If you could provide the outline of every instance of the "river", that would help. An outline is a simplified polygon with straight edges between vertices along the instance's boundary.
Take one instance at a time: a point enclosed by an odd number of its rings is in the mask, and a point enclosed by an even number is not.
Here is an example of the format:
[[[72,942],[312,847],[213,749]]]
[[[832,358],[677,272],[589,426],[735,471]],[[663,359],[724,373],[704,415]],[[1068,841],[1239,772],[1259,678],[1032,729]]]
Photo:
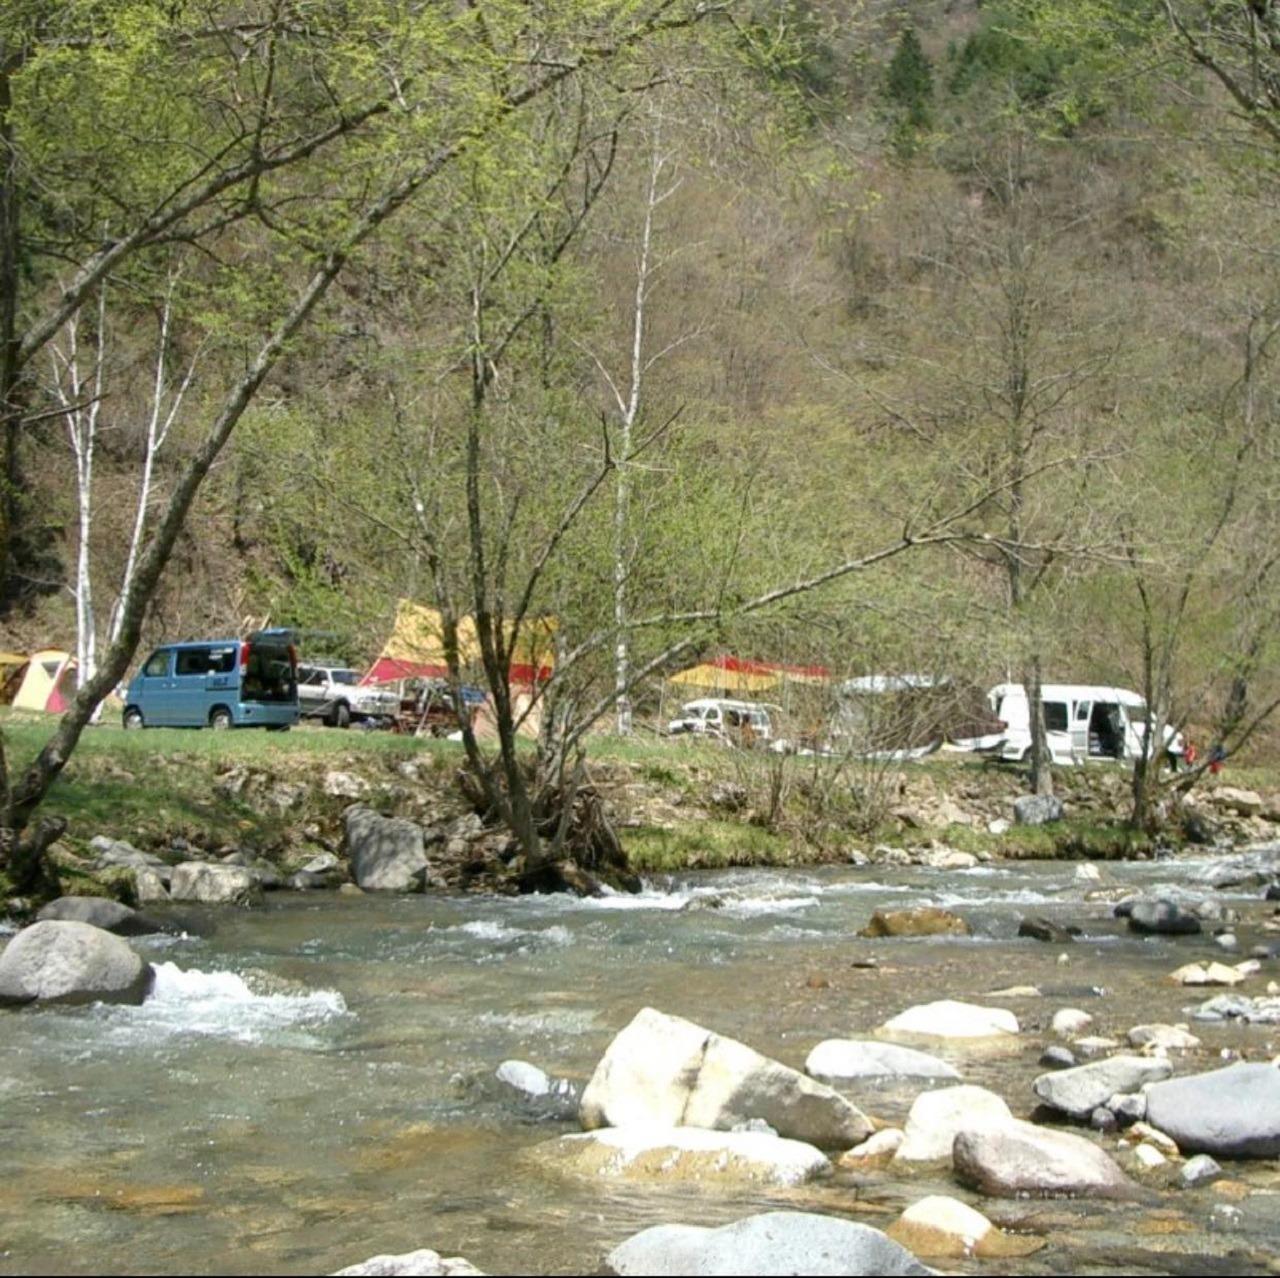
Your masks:
[[[533,1119],[492,1078],[498,1063],[514,1056],[584,1082],[612,1036],[645,1004],[698,1021],[798,1068],[822,1038],[862,1036],[904,1007],[945,997],[1009,1006],[1022,1020],[1024,1045],[1015,1057],[952,1057],[970,1082],[993,1088],[1024,1118],[1053,1011],[1075,1005],[1095,1016],[1094,1032],[1120,1037],[1137,1022],[1182,1020],[1200,997],[1164,979],[1181,962],[1221,956],[1209,938],[1133,938],[1070,864],[1022,864],[950,872],[878,867],[785,872],[723,871],[653,883],[639,898],[349,897],[326,893],[273,895],[260,910],[209,913],[208,935],[144,938],[132,943],[158,967],[157,991],[144,1006],[25,1010],[0,1015],[0,1273],[323,1273],[379,1253],[427,1247],[465,1256],[486,1272],[592,1273],[612,1246],[651,1223],[723,1223],[769,1206],[821,1210],[884,1227],[912,1200],[935,1191],[966,1198],[1004,1226],[1043,1235],[1047,1246],[1027,1259],[952,1263],[956,1272],[1271,1273],[1280,1228],[1280,1169],[1272,1162],[1229,1167],[1239,1190],[1168,1191],[1136,1204],[980,1200],[941,1175],[843,1174],[805,1189],[749,1194],[549,1180],[521,1165],[520,1150],[571,1128]],[[856,937],[874,908],[929,903],[949,906],[970,920],[973,936],[887,941]],[[1275,1053],[1276,1027],[1194,1026],[1206,1045],[1177,1069],[1211,1069],[1225,1050],[1261,1060]],[[1204,861],[1104,865],[1101,884],[1118,890],[1186,884]],[[1028,912],[1084,927],[1084,936],[1065,948],[1016,938],[1017,921]],[[912,1095],[868,1087],[850,1095],[878,1119],[903,1119]],[[1256,891],[1218,896],[1249,914],[1239,933],[1245,947],[1262,938],[1263,906]],[[999,988],[1031,983],[1044,997],[986,998]],[[1260,993],[1276,962],[1242,989]]]

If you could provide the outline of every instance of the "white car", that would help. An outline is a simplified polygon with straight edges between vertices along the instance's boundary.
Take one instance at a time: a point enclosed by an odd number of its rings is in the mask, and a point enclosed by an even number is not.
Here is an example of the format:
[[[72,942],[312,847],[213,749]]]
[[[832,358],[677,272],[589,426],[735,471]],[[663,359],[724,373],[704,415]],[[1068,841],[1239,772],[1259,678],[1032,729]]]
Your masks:
[[[305,717],[317,717],[334,726],[346,728],[353,721],[392,720],[398,715],[400,707],[399,697],[392,691],[372,686],[361,686],[359,672],[347,668],[309,665],[299,665],[297,669],[297,685],[300,714]]]
[[[1137,692],[1108,686],[1041,684],[1041,694],[1047,746],[1054,763],[1066,765],[1101,759],[1131,761],[1141,756],[1150,717],[1145,699]],[[999,740],[992,744],[992,751],[1005,761],[1025,761],[1032,745],[1029,702],[1023,685],[1002,683],[988,693],[988,702],[1003,726]],[[1165,753],[1175,761],[1186,750],[1183,737],[1166,724],[1164,731]]]
[[[758,703],[727,699],[705,698],[682,705],[680,715],[667,724],[667,732],[672,735],[689,734],[704,734],[737,744],[769,743],[773,738],[773,724],[770,714],[771,707]]]

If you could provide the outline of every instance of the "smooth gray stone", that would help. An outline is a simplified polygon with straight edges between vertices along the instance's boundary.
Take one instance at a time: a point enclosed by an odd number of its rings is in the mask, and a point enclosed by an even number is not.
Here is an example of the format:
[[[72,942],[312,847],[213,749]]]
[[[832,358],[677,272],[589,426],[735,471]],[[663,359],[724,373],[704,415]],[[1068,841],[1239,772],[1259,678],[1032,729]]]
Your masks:
[[[39,921],[49,920],[82,922],[121,936],[134,936],[152,934],[164,930],[160,924],[122,903],[105,898],[84,896],[64,896],[52,901],[40,910],[37,917]]]
[[[384,817],[369,807],[358,805],[346,809],[344,816],[346,842],[355,881],[363,890],[415,892],[423,889],[429,866],[421,827],[405,819]]]
[[[988,1195],[1003,1197],[1044,1196],[1061,1195],[1124,1198],[1134,1195],[1135,1188],[1115,1162],[1101,1149],[1083,1136],[1037,1127],[1027,1122],[1015,1121],[1005,1125],[959,1132],[953,1146],[953,1165],[958,1179]]]
[[[36,923],[18,933],[0,955],[0,1004],[99,1002],[141,1004],[151,989],[155,972],[118,936],[84,922],[49,920]]]
[[[820,1081],[838,1087],[842,1082],[875,1078],[936,1078],[958,1081],[962,1076],[953,1066],[930,1054],[912,1049],[878,1041],[833,1039],[822,1042],[810,1052],[805,1065],[805,1072]]]
[[[1095,1109],[1106,1104],[1114,1095],[1139,1091],[1144,1084],[1157,1082],[1169,1078],[1173,1067],[1165,1058],[1118,1055],[1070,1068],[1040,1075],[1033,1083],[1033,1091],[1043,1103],[1074,1118],[1087,1119]]]
[[[1172,1137],[1183,1151],[1235,1159],[1280,1157],[1280,1070],[1268,1064],[1242,1063],[1218,1070],[1159,1083],[1147,1089],[1147,1122]]]
[[[924,1275],[936,1272],[923,1265],[913,1254],[875,1228],[850,1221],[812,1213],[780,1211],[750,1217],[716,1229],[680,1224],[655,1226],[634,1236],[611,1251],[605,1261],[610,1272],[621,1276],[712,1275]]]

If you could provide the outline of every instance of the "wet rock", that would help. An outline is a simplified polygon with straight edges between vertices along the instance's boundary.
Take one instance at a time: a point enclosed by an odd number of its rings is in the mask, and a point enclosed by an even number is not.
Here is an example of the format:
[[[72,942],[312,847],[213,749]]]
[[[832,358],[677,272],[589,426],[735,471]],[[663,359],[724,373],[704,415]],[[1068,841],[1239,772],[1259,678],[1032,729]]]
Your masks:
[[[1181,819],[1181,825],[1183,836],[1189,843],[1201,846],[1208,846],[1214,844],[1218,837],[1218,828],[1205,814],[1190,808],[1184,808]]]
[[[828,1148],[849,1148],[871,1135],[872,1125],[856,1106],[832,1089],[741,1044],[685,1020],[646,1007],[611,1042],[582,1095],[581,1120],[584,1128],[649,1124],[663,1127],[686,1126],[725,1130],[752,1118],[760,1118],[784,1136]]]
[[[1059,1045],[1050,1045],[1044,1050],[1039,1059],[1040,1064],[1051,1069],[1061,1069],[1070,1068],[1076,1065],[1076,1059],[1073,1053],[1066,1047]]]
[[[1002,1197],[1067,1195],[1112,1198],[1130,1197],[1134,1187],[1113,1160],[1088,1139],[1070,1133],[1048,1130],[1018,1120],[984,1130],[959,1132],[953,1148],[953,1162],[958,1178],[988,1195]]]
[[[1187,964],[1171,973],[1169,979],[1183,986],[1232,986],[1244,980],[1245,976],[1233,968],[1217,962],[1206,964]]]
[[[1041,916],[1023,918],[1019,923],[1018,936],[1025,937],[1053,944],[1064,944],[1072,942],[1079,929],[1069,929]]]
[[[1268,886],[1264,895],[1264,899],[1268,901],[1280,901],[1280,883],[1273,883]]]
[[[1216,933],[1213,939],[1215,945],[1224,950],[1229,952],[1238,949],[1238,940],[1235,934],[1230,932]]]
[[[1107,1107],[1100,1106],[1093,1110],[1089,1117],[1089,1128],[1104,1134],[1108,1134],[1117,1130],[1119,1126],[1119,1120],[1117,1115]]]
[[[428,870],[428,864],[421,828],[408,820],[385,817],[368,807],[358,805],[347,808],[344,814],[345,840],[355,882],[364,890],[412,892],[421,890]]]
[[[859,1145],[841,1155],[836,1164],[841,1170],[862,1171],[877,1170],[889,1165],[904,1139],[904,1132],[898,1128],[884,1128]]]
[[[1160,1058],[1120,1055],[1063,1070],[1044,1074],[1034,1081],[1033,1090],[1042,1103],[1073,1118],[1084,1120],[1116,1094],[1138,1091],[1144,1084],[1158,1082],[1170,1077],[1172,1068],[1168,1061]]]
[[[255,902],[261,889],[256,873],[246,867],[198,862],[185,862],[174,867],[170,885],[171,899],[178,901],[193,901],[205,904],[225,904],[243,905]]]
[[[1142,1092],[1122,1093],[1114,1095],[1107,1100],[1105,1108],[1112,1113],[1120,1124],[1125,1126],[1141,1122],[1146,1117],[1146,1095]]]
[[[101,897],[65,896],[52,901],[41,909],[37,916],[38,921],[55,920],[81,922],[121,936],[135,936],[151,934],[164,930],[160,924],[135,910],[118,902]]]
[[[992,1234],[995,1228],[987,1218],[971,1207],[951,1197],[932,1195],[913,1203],[887,1231],[887,1235],[907,1248],[918,1257],[956,1257],[980,1254],[980,1244]]]
[[[1083,863],[1076,866],[1073,876],[1077,882],[1088,883],[1101,883],[1101,873],[1097,865],[1090,863]]]
[[[889,911],[876,910],[867,926],[860,931],[859,936],[870,938],[946,935],[969,935],[970,929],[965,920],[946,910],[936,907],[919,907],[913,909]]]
[[[501,1063],[494,1074],[497,1080],[522,1101],[526,1109],[542,1119],[564,1121],[570,1121],[577,1115],[580,1102],[580,1089],[568,1079],[553,1079],[538,1067],[528,1062],[512,1059]]]
[[[1179,1181],[1184,1188],[1196,1188],[1207,1185],[1220,1178],[1224,1174],[1221,1167],[1210,1155],[1200,1154],[1188,1160],[1180,1170]]]
[[[979,863],[979,859],[975,854],[948,848],[941,848],[929,853],[925,859],[925,864],[934,869],[945,870],[962,870],[975,868]]]
[[[1006,1009],[985,1007],[951,1000],[944,1000],[928,1004],[913,1006],[887,1021],[877,1032],[883,1037],[949,1041],[976,1041],[1009,1040],[1020,1031],[1015,1015]]]
[[[120,937],[84,922],[49,920],[38,922],[18,933],[0,955],[0,1004],[49,1003],[81,1003],[100,1002],[140,1005],[153,985],[154,971]]]
[[[1201,1040],[1189,1032],[1185,1025],[1172,1025],[1155,1023],[1136,1026],[1129,1030],[1127,1037],[1131,1046],[1152,1050],[1181,1051],[1193,1050],[1201,1045]]]
[[[1167,1157],[1178,1157],[1180,1152],[1176,1141],[1166,1133],[1144,1121],[1140,1120],[1133,1124],[1129,1131],[1128,1136],[1129,1140],[1137,1140],[1150,1145],[1158,1150]]]
[[[1064,815],[1064,807],[1061,799],[1051,795],[1023,795],[1014,801],[1014,818],[1016,824],[1026,826],[1038,826],[1061,820]]]
[[[140,905],[160,901],[166,901],[170,899],[165,880],[153,867],[141,867],[134,870],[134,888],[135,898]]]
[[[798,1212],[769,1212],[714,1229],[688,1225],[661,1225],[642,1231],[613,1250],[606,1259],[607,1268],[616,1275],[690,1276],[743,1274],[772,1275],[808,1274],[817,1276],[864,1275],[924,1275],[932,1272],[898,1243],[872,1227],[832,1216]]]
[[[961,1130],[987,1128],[1012,1121],[1012,1114],[1001,1097],[981,1087],[962,1085],[923,1093],[913,1103],[904,1128],[904,1139],[894,1158],[895,1162],[932,1162],[949,1160],[956,1134]]]
[[[1063,1008],[1056,1012],[1052,1018],[1051,1027],[1052,1031],[1061,1037],[1074,1037],[1080,1035],[1094,1023],[1094,1018],[1083,1010],[1072,1008]]]
[[[1280,997],[1267,997],[1251,998],[1241,995],[1220,995],[1201,1004],[1193,1012],[1194,1020],[1215,1021],[1238,1019],[1251,1024],[1280,1024]]]
[[[1131,1153],[1135,1163],[1140,1171],[1152,1171],[1166,1166],[1168,1161],[1165,1155],[1153,1145],[1143,1142],[1136,1146]]]
[[[1176,935],[1197,934],[1201,931],[1201,922],[1196,916],[1182,909],[1174,901],[1162,900],[1139,900],[1133,903],[1127,917],[1130,930],[1142,934]]]
[[[1227,1068],[1159,1083],[1148,1089],[1148,1122],[1168,1135],[1185,1151],[1229,1158],[1280,1158],[1280,1069],[1265,1064],[1237,1064]]]
[[[413,1252],[396,1255],[384,1254],[334,1272],[334,1278],[420,1278],[482,1278],[484,1273],[462,1257],[444,1257],[434,1250],[422,1249]]]
[[[795,1186],[832,1172],[828,1159],[813,1145],[757,1132],[713,1131],[699,1127],[680,1126],[667,1128],[647,1124],[633,1127],[612,1127],[564,1136],[526,1151],[528,1159],[545,1170],[585,1177],[596,1183],[607,1180],[713,1183],[735,1186]]]
[[[806,1059],[805,1072],[816,1079],[837,1088],[856,1080],[875,1078],[935,1078],[958,1080],[961,1076],[954,1067],[932,1055],[896,1045],[866,1040],[826,1040],[815,1047]]]

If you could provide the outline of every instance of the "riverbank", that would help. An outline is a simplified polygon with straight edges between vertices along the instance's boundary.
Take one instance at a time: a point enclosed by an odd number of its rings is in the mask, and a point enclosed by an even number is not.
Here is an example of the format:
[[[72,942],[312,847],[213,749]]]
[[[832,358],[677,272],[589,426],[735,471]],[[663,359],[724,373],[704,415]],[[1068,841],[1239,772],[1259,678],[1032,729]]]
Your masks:
[[[1083,858],[1102,860],[1152,855],[1158,844],[1125,827],[1129,774],[1112,766],[1062,769],[1056,777],[1065,819],[1036,827],[1014,824],[1013,803],[1024,790],[1021,772],[962,754],[940,754],[909,764],[857,764],[733,751],[695,741],[598,737],[591,745],[590,783],[599,791],[634,868],[643,874],[740,866],[777,867],[851,863],[924,864],[961,868],[989,860]],[[271,867],[281,881],[325,857],[346,861],[341,814],[356,801],[428,829],[433,879],[440,887],[494,891],[504,881],[504,839],[478,823],[455,784],[462,749],[455,743],[305,726],[286,734],[162,730],[128,733],[112,725],[91,728],[46,802],[48,812],[67,818],[68,832],[54,852],[65,892],[133,898],[132,875],[101,863],[92,840],[122,841],[165,862],[232,860]],[[1172,825],[1159,846],[1175,849],[1190,836],[1225,846],[1280,837],[1280,770],[1233,768],[1196,795],[1196,826]],[[13,770],[35,753],[48,730],[46,721],[9,714],[4,723]]]

